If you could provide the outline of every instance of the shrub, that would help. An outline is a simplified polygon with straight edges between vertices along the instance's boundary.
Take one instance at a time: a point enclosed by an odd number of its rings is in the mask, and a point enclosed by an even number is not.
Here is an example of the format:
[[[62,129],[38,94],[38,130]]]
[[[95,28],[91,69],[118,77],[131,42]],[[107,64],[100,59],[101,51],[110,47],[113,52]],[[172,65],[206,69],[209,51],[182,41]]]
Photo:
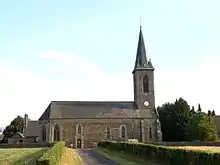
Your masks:
[[[220,163],[220,153],[214,153],[206,151],[196,151],[173,148],[165,146],[161,146],[149,144],[137,143],[139,144],[131,143],[120,142],[106,141],[102,141],[98,143],[98,146],[111,150],[124,151],[122,152],[127,153],[131,154],[145,158],[148,158],[155,159],[169,165],[199,165],[219,165]]]
[[[65,146],[65,142],[61,141],[63,142],[58,142],[54,144],[51,148],[47,150],[48,151],[44,153],[37,161],[37,165],[58,165],[61,157],[61,155]]]

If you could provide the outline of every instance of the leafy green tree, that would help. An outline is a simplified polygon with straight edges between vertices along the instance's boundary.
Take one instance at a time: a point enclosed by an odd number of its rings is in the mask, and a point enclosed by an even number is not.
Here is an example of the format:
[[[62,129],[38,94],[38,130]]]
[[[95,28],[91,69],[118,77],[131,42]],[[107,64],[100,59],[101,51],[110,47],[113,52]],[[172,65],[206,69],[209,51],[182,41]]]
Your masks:
[[[208,116],[212,116],[211,111],[212,110],[208,110]]]
[[[208,141],[212,141],[217,139],[217,131],[216,126],[214,122],[214,118],[203,112],[198,112],[195,114],[190,116],[190,121],[188,127],[188,136],[186,140],[192,141],[193,140]]]
[[[199,118],[197,116],[197,112],[193,113],[191,113],[189,119],[189,121],[187,129],[187,134],[188,136],[186,137],[186,141],[198,140],[200,139],[199,137],[199,133],[197,127],[199,120]]]
[[[200,104],[198,105],[198,109],[196,112],[193,106],[190,110],[190,107],[185,99],[179,98],[181,99],[177,100],[173,103],[168,103],[164,104],[160,107],[158,107],[159,117],[161,124],[163,139],[165,141],[190,141],[194,140],[209,141],[215,140],[217,137],[217,133],[216,126],[214,122],[214,112],[208,111],[208,113],[202,112],[202,109]]]
[[[187,102],[183,98],[179,98],[179,100],[176,100],[175,103],[167,103],[163,105],[157,109],[158,111],[161,124],[162,133],[163,137],[163,140],[168,141],[183,141],[187,135],[187,131],[186,131],[188,124],[189,120],[190,108]]]
[[[195,114],[195,112],[196,114],[195,109],[193,105],[190,111],[190,114]]]
[[[211,113],[212,117],[216,116],[215,115],[215,113],[214,109]]]
[[[9,124],[11,125],[6,126],[6,127],[3,132],[4,135],[3,142],[6,142],[8,138],[12,137],[16,132],[23,132],[24,124],[24,119],[22,117],[18,116]]]
[[[159,119],[161,123],[161,128],[162,132],[163,140],[168,141],[172,141],[176,138],[175,137],[171,135],[171,131],[172,133],[175,128],[175,125],[172,123],[174,123],[173,119],[174,113],[173,115],[174,111],[173,112],[174,108],[174,104],[169,103],[165,103],[167,104],[164,104],[160,107],[157,108],[159,115]]]
[[[204,141],[212,141],[217,139],[217,131],[216,126],[214,120],[214,118],[203,112],[201,112],[197,114],[198,122],[197,128],[198,130],[199,136],[199,140]]]
[[[178,98],[180,99],[178,101],[177,99],[174,105],[174,110],[176,114],[176,124],[177,128],[175,128],[179,131],[176,132],[176,136],[178,141],[183,141],[187,138],[185,137],[188,136],[187,131],[188,125],[190,118],[189,119],[190,111],[190,107],[187,102],[187,101],[182,98]]]

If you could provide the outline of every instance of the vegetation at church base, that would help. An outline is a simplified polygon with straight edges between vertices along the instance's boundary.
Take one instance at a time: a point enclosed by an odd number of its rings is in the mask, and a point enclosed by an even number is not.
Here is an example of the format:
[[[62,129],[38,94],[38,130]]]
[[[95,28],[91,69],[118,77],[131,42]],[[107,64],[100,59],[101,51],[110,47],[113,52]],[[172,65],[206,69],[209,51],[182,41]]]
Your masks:
[[[125,154],[124,152],[114,151],[116,150],[111,150],[104,148],[99,147],[94,149],[93,150],[93,151],[98,153],[112,160],[116,163],[122,165],[159,165],[158,162],[157,162],[150,160],[149,161],[145,159],[141,158],[135,157],[134,156],[129,154]]]
[[[157,110],[159,114],[159,118],[161,123],[161,127],[162,131],[163,141],[170,141],[174,142],[185,141],[192,141],[196,140],[203,141],[213,141],[217,140],[217,131],[216,126],[214,120],[215,115],[215,111],[210,111],[209,109],[208,113],[203,112],[201,107],[199,103],[198,108],[196,111],[193,106],[191,109],[186,100],[180,98],[173,103],[167,103],[157,108]]]
[[[108,149],[112,151],[118,151],[123,152],[128,154],[132,154],[138,157],[141,157],[147,159],[157,160],[164,163],[164,164],[173,165],[204,165],[219,165],[220,163],[220,153],[216,153],[208,151],[200,150],[193,150],[174,147],[162,146],[153,145],[149,144],[145,144],[139,143],[139,144],[120,142],[105,141],[101,141],[98,145],[100,147]]]
[[[50,148],[37,160],[37,165],[58,165],[60,162],[61,156],[65,147],[65,142],[61,141],[56,143]]]
[[[0,149],[0,165],[26,165],[24,164],[31,165],[36,165],[36,160],[48,149],[44,148],[12,148],[8,149]]]

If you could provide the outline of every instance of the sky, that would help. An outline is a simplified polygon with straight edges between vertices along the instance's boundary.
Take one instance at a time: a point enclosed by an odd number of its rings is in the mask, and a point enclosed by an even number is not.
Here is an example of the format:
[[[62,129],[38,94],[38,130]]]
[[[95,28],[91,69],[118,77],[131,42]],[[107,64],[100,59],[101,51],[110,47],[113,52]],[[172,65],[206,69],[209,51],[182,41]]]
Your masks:
[[[155,68],[155,86],[156,106],[161,105],[166,102],[171,102],[180,97],[186,99],[190,105],[196,106],[200,103],[204,111],[215,109],[216,113],[220,115],[220,105],[218,101],[220,90],[219,86],[220,82],[218,71],[220,67],[220,22],[218,21],[220,13],[220,1],[216,0],[150,0],[96,0],[90,1],[83,0],[79,1],[73,0],[13,0],[0,2],[0,101],[1,107],[0,126],[4,127],[18,115],[24,116],[26,112],[32,120],[37,120],[52,100],[76,100],[93,101],[97,100],[106,101],[133,101],[133,83],[132,74],[136,53],[139,29],[141,23],[144,36],[148,59],[150,58]]]

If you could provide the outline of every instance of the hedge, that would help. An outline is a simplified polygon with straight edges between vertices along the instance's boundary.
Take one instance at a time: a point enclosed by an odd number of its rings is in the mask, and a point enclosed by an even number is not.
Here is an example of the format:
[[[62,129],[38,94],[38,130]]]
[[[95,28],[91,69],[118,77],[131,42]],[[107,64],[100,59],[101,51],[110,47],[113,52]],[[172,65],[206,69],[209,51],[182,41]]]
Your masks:
[[[54,144],[51,148],[47,150],[48,151],[44,153],[37,161],[37,165],[58,165],[61,157],[61,155],[65,146],[65,142],[61,141],[63,142],[58,142]]]
[[[161,146],[149,144],[137,143],[139,144],[122,142],[104,141],[98,142],[98,146],[101,147],[111,150],[122,151],[122,152],[131,154],[142,157],[143,158],[147,158],[157,160],[169,165],[220,165],[220,153],[214,153],[206,151],[196,151],[180,149],[167,147],[168,146]]]

